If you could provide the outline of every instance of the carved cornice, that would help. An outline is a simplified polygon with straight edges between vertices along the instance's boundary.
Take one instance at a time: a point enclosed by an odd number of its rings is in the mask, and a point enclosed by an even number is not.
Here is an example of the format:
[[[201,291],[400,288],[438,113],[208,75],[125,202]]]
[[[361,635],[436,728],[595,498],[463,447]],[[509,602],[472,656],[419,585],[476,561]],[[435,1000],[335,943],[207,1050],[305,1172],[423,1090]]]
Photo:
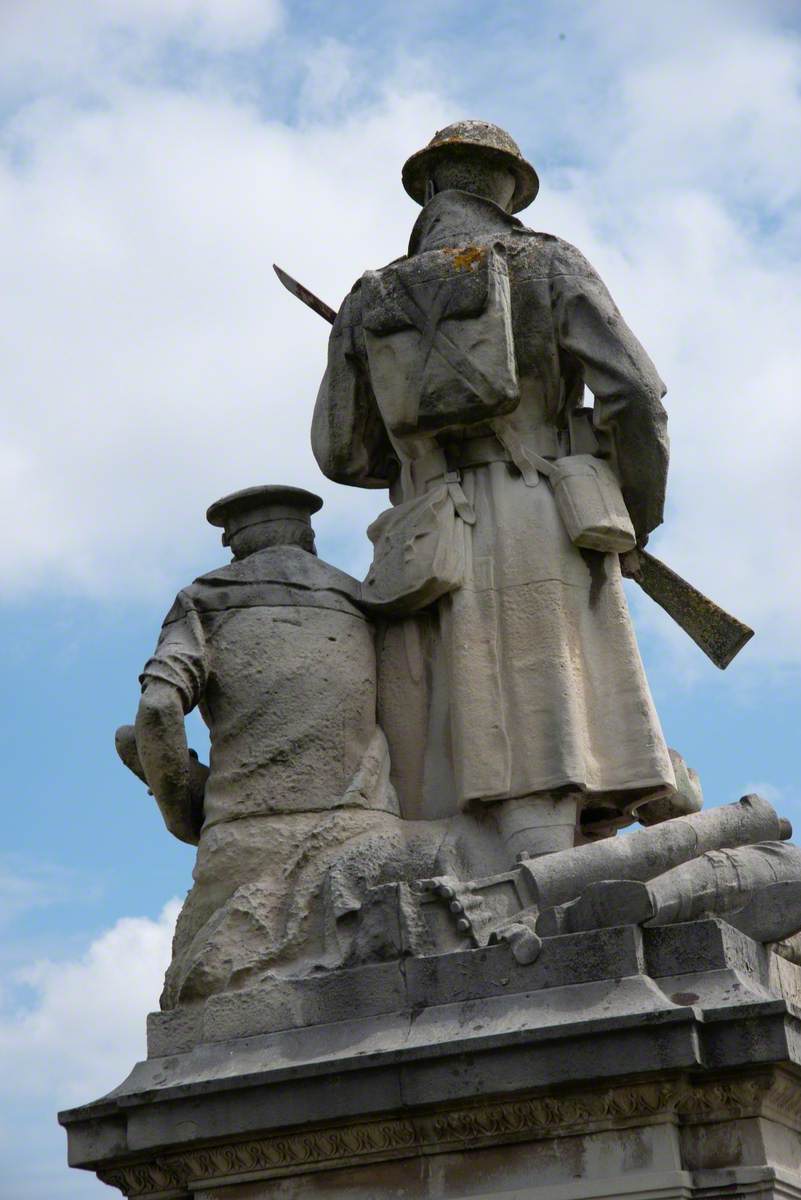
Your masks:
[[[98,1170],[98,1178],[130,1197],[154,1199],[182,1196],[201,1185],[221,1184],[249,1178],[266,1178],[427,1153],[531,1139],[550,1138],[666,1121],[690,1124],[760,1115],[772,1118],[801,1132],[801,1079],[787,1071],[767,1069],[750,1075],[697,1082],[689,1077],[634,1083],[601,1090],[533,1096],[524,1099],[488,1102],[310,1130],[288,1132],[161,1155],[147,1161]]]

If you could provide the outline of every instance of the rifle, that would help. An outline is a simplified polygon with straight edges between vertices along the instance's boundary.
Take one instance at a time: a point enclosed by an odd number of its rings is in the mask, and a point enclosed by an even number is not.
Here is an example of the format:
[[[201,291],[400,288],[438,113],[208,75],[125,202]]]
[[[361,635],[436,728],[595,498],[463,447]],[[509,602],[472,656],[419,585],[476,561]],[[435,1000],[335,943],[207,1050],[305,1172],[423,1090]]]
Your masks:
[[[753,630],[717,605],[662,562],[640,547],[621,556],[621,564],[625,575],[633,580],[682,628],[717,667],[724,670],[754,634]],[[274,269],[283,287],[331,324],[336,320],[336,312],[274,263]]]
[[[752,629],[724,610],[685,580],[664,563],[640,547],[621,556],[624,574],[635,581],[692,639],[714,664],[724,670],[755,633]]]

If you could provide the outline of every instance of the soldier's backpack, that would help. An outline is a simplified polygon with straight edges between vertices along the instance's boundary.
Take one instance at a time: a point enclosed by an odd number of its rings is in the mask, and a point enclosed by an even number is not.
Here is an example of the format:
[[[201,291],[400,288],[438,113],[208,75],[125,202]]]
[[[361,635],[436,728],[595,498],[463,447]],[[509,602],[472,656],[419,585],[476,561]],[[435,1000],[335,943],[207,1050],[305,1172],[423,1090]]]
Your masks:
[[[499,243],[488,246],[466,246],[425,252],[376,271],[366,272],[362,278],[363,324],[371,382],[383,420],[392,434],[435,433],[450,427],[459,428],[509,413],[518,405],[520,397],[512,330],[509,278],[504,246]]]

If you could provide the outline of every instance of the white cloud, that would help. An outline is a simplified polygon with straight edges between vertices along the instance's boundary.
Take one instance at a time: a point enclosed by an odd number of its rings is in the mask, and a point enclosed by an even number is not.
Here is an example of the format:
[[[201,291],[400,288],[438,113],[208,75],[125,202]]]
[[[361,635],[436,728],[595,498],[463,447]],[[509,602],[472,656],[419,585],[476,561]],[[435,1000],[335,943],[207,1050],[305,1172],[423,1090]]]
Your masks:
[[[342,106],[352,93],[354,83],[356,56],[352,49],[342,42],[332,38],[326,38],[309,53],[305,66],[305,76],[299,99],[300,111],[308,118],[329,118],[342,110]]]
[[[96,84],[95,73],[99,73],[99,82],[108,81],[114,71],[142,71],[173,44],[180,44],[183,52],[221,53],[245,50],[264,41],[280,27],[284,10],[279,0],[85,0],[72,0],[67,4],[45,0],[5,0],[0,11],[0,61],[6,69],[3,90],[17,86],[25,89],[52,88],[69,80],[89,90]]]
[[[771,209],[799,196],[798,164],[787,149],[801,137],[801,107],[797,90],[801,66],[801,45],[782,27],[761,19],[760,11],[741,8],[731,21],[730,6],[679,3],[670,11],[652,13],[653,24],[635,22],[631,30],[640,50],[621,79],[621,100],[625,115],[626,137],[614,148],[614,160],[629,175],[633,166],[644,186],[691,186],[701,178],[744,203],[762,202]]]
[[[5,453],[13,467],[0,486],[16,517],[6,531],[0,578],[13,590],[45,584],[94,591],[147,590],[160,584],[165,568],[202,534],[205,506],[219,494],[262,479],[321,485],[308,445],[308,424],[325,354],[326,326],[281,289],[270,267],[274,258],[336,304],[366,261],[387,261],[405,236],[410,205],[396,185],[394,165],[438,115],[431,99],[389,97],[375,110],[355,114],[337,126],[312,126],[300,132],[260,120],[255,110],[225,100],[130,90],[109,110],[37,116],[32,162],[22,172],[7,168],[0,178],[0,204],[16,237],[0,248],[0,269],[14,284],[0,300],[0,335],[7,349]],[[355,498],[339,493],[331,506],[342,514]]]
[[[75,961],[38,961],[14,972],[15,982],[32,990],[35,1001],[0,1020],[0,1050],[8,1069],[4,1086],[29,1095],[55,1096],[62,1105],[81,1102],[115,1086],[144,1052],[144,1015],[157,1007],[163,976],[169,961],[172,933],[181,903],[171,899],[156,921],[143,917],[124,917],[92,942],[85,954]]]
[[[166,905],[157,921],[142,917],[123,918],[94,940],[81,958],[66,961],[40,960],[16,971],[12,979],[17,989],[16,1007],[6,1004],[0,1012],[0,1059],[4,1064],[0,1082],[0,1099],[5,1115],[0,1134],[4,1195],[34,1200],[59,1200],[63,1197],[105,1195],[107,1191],[90,1176],[67,1170],[65,1136],[55,1123],[56,1110],[95,1099],[120,1083],[145,1052],[145,1015],[158,1007],[158,997],[170,954],[172,933],[180,905],[176,899]]]
[[[770,263],[758,245],[750,241],[715,195],[676,190],[657,196],[614,246],[589,227],[582,245],[610,283],[623,312],[651,353],[668,384],[672,461],[667,522],[653,540],[653,549],[710,596],[755,627],[760,635],[745,653],[750,656],[798,660],[798,646],[788,646],[787,639],[801,615],[801,561],[792,550],[792,532],[801,508],[801,478],[796,467],[801,455],[801,413],[794,397],[799,365],[797,330],[801,321],[801,300],[797,288],[798,262]]]
[[[363,269],[401,253],[416,211],[399,187],[399,165],[438,126],[482,105],[458,70],[436,80],[464,97],[459,103],[419,86],[396,86],[392,45],[374,47],[366,64],[346,40],[322,37],[300,51],[299,127],[273,119],[223,82],[171,89],[118,72],[105,78],[102,105],[71,104],[67,92],[25,105],[6,127],[7,160],[0,174],[0,213],[14,236],[0,247],[0,268],[10,284],[0,294],[0,335],[7,364],[0,500],[15,519],[3,530],[0,581],[12,594],[48,587],[106,595],[167,591],[205,544],[211,567],[220,555],[201,515],[215,495],[256,481],[285,480],[321,490],[328,504],[318,519],[322,552],[336,530],[338,561],[358,571],[365,562],[364,526],[385,498],[330,486],[320,479],[308,447],[308,422],[324,358],[326,326],[281,290],[270,271],[274,259],[334,305]],[[801,125],[799,42],[770,17],[743,5],[678,5],[679,12],[611,2],[579,18],[610,83],[590,115],[565,117],[583,157],[578,168],[543,170],[543,191],[526,220],[577,242],[599,269],[668,383],[673,451],[669,520],[653,549],[759,631],[741,661],[798,660],[801,569],[786,532],[801,504],[801,411],[794,401],[799,321],[797,228],[801,165],[795,150]],[[189,1],[168,6],[124,4],[119,11],[143,37],[153,22],[184,31]],[[525,145],[537,140],[544,124],[522,112],[513,131]],[[551,49],[519,43],[518,80],[527,54],[533,74]],[[385,92],[364,100],[361,84],[371,74],[384,80]],[[655,614],[643,618],[660,632],[669,627]],[[550,87],[570,90],[550,66]],[[267,6],[251,5],[268,32]],[[411,65],[402,46],[396,62]]]
[[[282,11],[280,0],[115,0],[106,6],[105,19],[110,15],[114,21],[128,28],[149,28],[175,36],[195,38],[210,49],[223,50],[243,48],[272,34],[280,22]]]
[[[652,550],[758,631],[738,663],[800,663],[801,560],[793,550],[801,507],[801,409],[795,399],[800,363],[797,331],[801,324],[798,225],[801,208],[801,160],[790,149],[801,135],[801,42],[748,5],[650,6],[634,21],[630,4],[620,2],[587,12],[599,43],[619,65],[613,88],[584,134],[587,167],[562,174],[555,191],[546,177],[535,223],[576,241],[600,270],[628,320],[653,357],[668,386],[672,459],[667,523],[653,539]],[[642,622],[668,640],[690,667],[698,653],[649,603],[637,606]]]

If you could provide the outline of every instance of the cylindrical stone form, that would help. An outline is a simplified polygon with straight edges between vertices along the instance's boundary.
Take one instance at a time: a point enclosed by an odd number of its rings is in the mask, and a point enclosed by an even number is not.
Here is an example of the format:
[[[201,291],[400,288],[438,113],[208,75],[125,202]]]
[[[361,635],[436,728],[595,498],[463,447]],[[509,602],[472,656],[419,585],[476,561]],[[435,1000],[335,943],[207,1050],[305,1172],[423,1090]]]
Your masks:
[[[761,841],[782,840],[789,836],[789,828],[766,800],[751,794],[732,804],[676,819],[629,835],[556,853],[521,864],[521,869],[533,888],[538,907],[542,909],[573,900],[593,883],[614,879],[647,881],[710,850],[754,844]]]

